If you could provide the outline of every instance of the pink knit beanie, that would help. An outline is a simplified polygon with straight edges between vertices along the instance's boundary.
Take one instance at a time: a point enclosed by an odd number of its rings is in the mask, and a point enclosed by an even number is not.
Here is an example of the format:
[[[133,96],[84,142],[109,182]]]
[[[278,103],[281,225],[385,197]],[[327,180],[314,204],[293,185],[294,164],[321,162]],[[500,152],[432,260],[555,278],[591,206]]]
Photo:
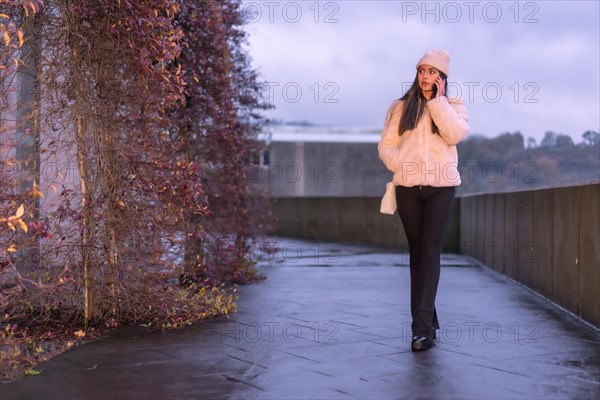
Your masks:
[[[416,67],[417,69],[422,65],[429,65],[437,69],[442,72],[447,76],[449,76],[449,55],[446,51],[438,49],[433,49],[426,52],[424,56],[418,62]]]

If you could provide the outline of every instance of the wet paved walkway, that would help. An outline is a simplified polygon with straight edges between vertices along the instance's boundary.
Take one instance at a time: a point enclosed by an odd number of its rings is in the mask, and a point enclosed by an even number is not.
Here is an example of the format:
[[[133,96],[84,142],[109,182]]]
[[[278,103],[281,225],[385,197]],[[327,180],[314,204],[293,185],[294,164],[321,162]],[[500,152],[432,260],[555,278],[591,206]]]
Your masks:
[[[39,367],[42,373],[0,386],[0,398],[5,399],[424,399],[595,399],[600,398],[600,334],[519,285],[485,268],[473,266],[463,257],[445,256],[437,304],[441,326],[437,347],[425,353],[411,353],[410,346],[409,282],[408,256],[370,247],[306,242],[272,237],[272,242],[282,249],[259,267],[269,278],[263,282],[239,288],[239,312],[230,318],[197,325],[181,331],[138,335],[123,334],[89,343],[55,358]]]

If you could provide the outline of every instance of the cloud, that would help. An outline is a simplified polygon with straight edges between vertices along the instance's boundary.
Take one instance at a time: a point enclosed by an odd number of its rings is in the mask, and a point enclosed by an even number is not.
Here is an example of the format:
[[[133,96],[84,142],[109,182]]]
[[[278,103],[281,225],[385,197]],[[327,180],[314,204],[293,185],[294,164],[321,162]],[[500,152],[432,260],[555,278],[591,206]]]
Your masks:
[[[337,125],[380,126],[390,101],[399,97],[414,78],[416,62],[428,48],[444,48],[451,53],[450,78],[468,99],[472,130],[487,135],[518,130],[539,140],[547,129],[570,133],[577,143],[585,130],[599,130],[600,86],[598,71],[600,67],[598,2],[414,2],[390,1],[291,2],[280,1],[269,19],[263,2],[252,2],[265,10],[261,19],[247,25],[250,36],[249,51],[264,80],[276,83],[273,101],[277,108],[269,113],[272,117]],[[302,16],[295,22],[290,22],[296,14],[291,13],[299,8]],[[499,89],[501,94],[499,99],[494,98],[494,90]],[[300,88],[302,94],[299,99],[293,96]],[[476,4],[470,10],[465,4]]]

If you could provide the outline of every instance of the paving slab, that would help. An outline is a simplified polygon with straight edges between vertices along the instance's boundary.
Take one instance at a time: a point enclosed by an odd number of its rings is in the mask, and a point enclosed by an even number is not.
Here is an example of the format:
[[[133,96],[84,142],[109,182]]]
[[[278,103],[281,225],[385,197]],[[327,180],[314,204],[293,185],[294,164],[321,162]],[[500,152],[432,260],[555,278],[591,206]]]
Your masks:
[[[0,385],[0,399],[401,399],[600,399],[600,333],[530,290],[491,270],[474,264],[467,256],[444,254],[437,304],[441,327],[435,349],[422,353],[411,353],[410,348],[409,274],[407,254],[372,247],[335,243],[318,243],[275,237],[269,239],[274,253],[258,254],[260,270],[268,277],[264,282],[239,287],[239,309],[235,315],[205,322],[179,331],[142,333],[134,329],[123,329],[108,337],[80,346],[39,366],[40,374]]]

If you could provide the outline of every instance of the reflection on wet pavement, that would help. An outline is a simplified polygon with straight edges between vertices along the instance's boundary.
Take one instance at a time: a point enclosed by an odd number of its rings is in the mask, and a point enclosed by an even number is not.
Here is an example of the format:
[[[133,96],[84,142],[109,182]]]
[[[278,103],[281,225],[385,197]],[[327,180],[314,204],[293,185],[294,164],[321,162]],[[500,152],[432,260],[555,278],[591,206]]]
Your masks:
[[[445,255],[436,305],[440,320],[437,347],[425,353],[411,353],[410,348],[410,331],[408,255],[370,247],[330,243],[311,243],[293,239],[271,238],[274,252],[260,254],[260,268],[267,276],[266,281],[239,288],[239,312],[233,316],[200,324],[181,331],[149,334],[122,333],[79,347],[40,366],[42,373],[0,386],[2,398],[87,399],[377,399],[431,398],[442,399],[503,399],[560,398],[595,399],[600,396],[600,334],[527,289],[488,269],[473,266],[465,256]]]

